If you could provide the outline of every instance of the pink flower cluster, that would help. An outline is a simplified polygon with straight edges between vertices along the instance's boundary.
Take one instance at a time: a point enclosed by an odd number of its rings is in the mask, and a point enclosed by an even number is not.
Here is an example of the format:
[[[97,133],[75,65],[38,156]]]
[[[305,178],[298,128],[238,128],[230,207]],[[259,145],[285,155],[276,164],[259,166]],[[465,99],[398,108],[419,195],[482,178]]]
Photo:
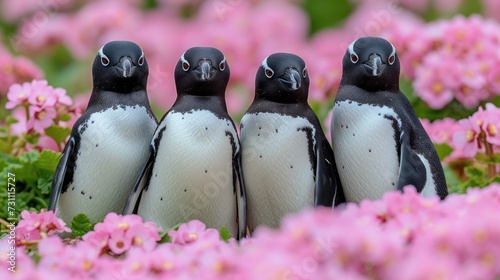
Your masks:
[[[158,233],[160,229],[150,222],[143,223],[141,216],[133,215],[124,216],[114,213],[110,213],[105,218],[103,222],[95,225],[94,231],[90,232],[83,236],[83,240],[93,247],[97,248],[103,252],[110,252],[115,255],[119,255],[127,251],[133,247],[142,249],[145,251],[150,251],[156,246],[156,242],[161,239]]]
[[[76,275],[82,279],[201,279],[354,279],[493,279],[500,276],[500,224],[497,213],[500,206],[500,184],[493,184],[486,188],[469,188],[466,195],[450,194],[442,203],[439,199],[422,197],[411,187],[405,188],[404,192],[389,192],[379,201],[362,201],[360,205],[350,204],[332,211],[325,208],[311,209],[286,217],[277,231],[262,226],[255,231],[253,237],[245,239],[238,243],[233,240],[226,242],[220,239],[216,230],[208,229],[199,221],[192,221],[168,233],[173,242],[156,245],[156,228],[149,223],[142,224],[139,217],[111,214],[78,244],[65,247],[59,237],[55,236],[43,239],[38,243],[38,253],[40,260],[37,264],[27,256],[22,247],[17,250],[18,265],[17,278],[50,276],[57,279]],[[103,244],[108,244],[114,235],[125,236],[135,228],[141,228],[140,239],[151,243],[146,251],[144,246],[130,246],[119,254],[103,254]],[[11,272],[1,267],[0,278],[11,277]],[[5,250],[6,239],[0,241],[0,249]],[[104,232],[107,238],[94,238]],[[0,259],[8,256],[1,251]]]
[[[25,210],[21,212],[21,219],[16,227],[16,245],[23,245],[26,241],[35,240],[39,240],[47,237],[56,233],[70,232],[71,230],[66,226],[65,222],[60,219],[56,217],[56,213],[53,211],[49,211],[45,212],[43,208],[40,213],[32,212]]]
[[[49,85],[46,80],[35,80],[19,84],[16,83],[11,85],[7,94],[8,101],[5,105],[6,109],[13,110],[11,115],[17,120],[17,123],[11,125],[11,133],[22,138],[26,134],[40,134],[38,146],[34,147],[27,142],[23,142],[20,144],[28,150],[35,148],[41,149],[46,148],[58,151],[61,150],[61,144],[45,134],[45,130],[54,124],[63,127],[71,128],[73,124],[81,114],[82,108],[75,106],[72,107],[72,99],[66,95],[66,90],[62,88],[55,88]]]
[[[0,45],[0,95],[4,95],[8,90],[10,85],[16,83],[20,83],[34,79],[40,79],[44,77],[43,73],[32,61],[27,58],[22,56],[18,57],[13,56],[6,50]]]
[[[388,32],[387,36],[397,49],[401,62],[403,73],[413,81],[413,88],[417,95],[433,109],[441,109],[453,100],[457,100],[464,106],[470,108],[478,106],[481,101],[488,100],[500,94],[500,46],[500,25],[497,21],[485,19],[479,16],[466,17],[459,15],[450,20],[442,20],[427,24],[402,25],[394,28]]]
[[[441,120],[437,120],[431,123],[427,120],[422,120],[422,124],[433,142],[439,144],[448,144],[454,151],[444,160],[447,161],[463,158],[473,159],[479,153],[483,153],[488,152],[492,154],[500,152],[500,108],[491,103],[487,103],[484,110],[481,106],[477,111],[469,117],[458,121],[450,118],[446,118]]]
[[[491,146],[492,152],[500,151],[500,109],[491,103],[486,104],[484,111],[480,106],[478,111],[468,118],[464,119],[458,121],[461,129],[453,134],[453,142],[457,149],[461,151],[464,156],[469,157],[474,157],[479,152],[485,152],[489,145]]]

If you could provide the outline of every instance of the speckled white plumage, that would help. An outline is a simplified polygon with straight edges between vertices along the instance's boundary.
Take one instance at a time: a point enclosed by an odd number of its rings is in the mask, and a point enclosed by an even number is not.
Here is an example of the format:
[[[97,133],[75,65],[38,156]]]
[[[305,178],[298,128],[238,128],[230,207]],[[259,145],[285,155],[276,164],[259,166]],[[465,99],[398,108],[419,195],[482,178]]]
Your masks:
[[[204,222],[208,227],[220,229],[222,225],[226,226],[234,237],[238,232],[236,199],[233,186],[233,147],[231,143],[231,136],[236,144],[236,152],[240,150],[235,129],[231,121],[227,119],[220,118],[208,110],[192,110],[184,113],[172,111],[167,114],[160,124],[154,138],[161,137],[147,191],[143,191],[138,213],[146,220],[154,221],[161,228],[168,228],[195,218]]]
[[[306,118],[282,115],[275,113],[250,113],[243,116],[241,123],[242,164],[247,194],[248,216],[248,222],[250,230],[261,224],[273,227],[278,227],[282,217],[286,214],[296,212],[306,207],[312,207],[314,202],[314,191],[315,187],[313,167],[309,159],[309,146],[306,130],[310,130],[315,136],[315,128]],[[310,140],[314,141],[314,137]]]
[[[157,123],[145,107],[137,105],[135,106],[116,106],[90,115],[89,119],[78,127],[80,135],[80,143],[75,164],[76,168],[74,174],[73,181],[65,192],[61,193],[58,203],[58,216],[68,223],[75,216],[80,213],[85,213],[92,222],[97,222],[109,212],[121,212],[137,176],[147,158],[150,141]]]
[[[347,201],[354,202],[359,202],[363,199],[380,199],[385,191],[396,189],[399,177],[399,161],[397,151],[396,139],[399,139],[399,135],[394,136],[393,121],[385,116],[393,118],[401,127],[401,122],[394,110],[389,107],[358,103],[350,100],[335,102],[332,118],[332,144],[337,167]]]

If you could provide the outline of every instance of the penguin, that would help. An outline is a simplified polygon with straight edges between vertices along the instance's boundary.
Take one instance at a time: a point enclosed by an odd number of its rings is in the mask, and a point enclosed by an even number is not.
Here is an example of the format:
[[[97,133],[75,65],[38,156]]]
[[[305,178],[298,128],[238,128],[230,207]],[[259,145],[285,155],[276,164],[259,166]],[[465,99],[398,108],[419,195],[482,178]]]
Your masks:
[[[86,111],[74,124],[68,141],[63,151],[53,179],[48,210],[57,210],[57,215],[68,224],[78,213],[85,213],[92,223],[101,222],[108,212],[121,212],[138,175],[147,159],[150,141],[157,126],[157,121],[151,110],[146,89],[148,74],[148,65],[143,50],[136,44],[129,41],[111,41],[103,46],[98,52],[92,66],[93,88]]]
[[[342,188],[336,175],[334,155],[330,145],[325,136],[319,120],[307,102],[309,85],[309,74],[305,63],[299,56],[289,53],[273,53],[263,60],[256,74],[254,100],[242,118],[240,126],[242,151],[242,161],[247,193],[248,213],[248,225],[251,232],[260,224],[277,229],[283,216],[300,210],[307,207],[320,206],[332,207],[345,201]]]
[[[224,226],[238,239],[246,236],[246,201],[241,162],[241,150],[236,128],[227,111],[225,99],[225,92],[230,76],[230,69],[225,57],[220,50],[210,47],[194,47],[187,50],[180,58],[175,68],[174,76],[176,85],[177,97],[171,109],[163,116],[151,142],[149,159],[132,192],[123,213],[137,213],[145,220],[152,221],[165,230],[193,219],[201,220],[207,227],[219,229]]]
[[[385,39],[375,37],[363,37],[351,42],[342,60],[343,65],[341,82],[334,101],[331,130],[333,150],[336,156],[336,164],[347,202],[359,202],[364,199],[380,199],[386,191],[401,190],[408,185],[412,185],[424,196],[438,196],[443,200],[448,192],[442,165],[432,142],[420,122],[410,103],[399,87],[400,62],[395,47]]]

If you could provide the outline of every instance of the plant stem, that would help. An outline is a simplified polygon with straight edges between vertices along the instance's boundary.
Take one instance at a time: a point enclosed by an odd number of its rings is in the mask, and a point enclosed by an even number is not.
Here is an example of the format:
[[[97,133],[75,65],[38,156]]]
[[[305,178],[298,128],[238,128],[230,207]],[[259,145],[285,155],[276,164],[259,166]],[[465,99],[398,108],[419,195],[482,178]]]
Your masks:
[[[485,146],[486,155],[490,158],[493,158],[494,154],[493,145],[487,141],[485,136],[481,135],[483,137],[481,137]],[[494,163],[487,163],[487,178],[490,179],[496,176],[496,164]]]
[[[0,218],[0,224],[4,225],[5,227],[9,228],[10,226],[9,222],[6,221]]]

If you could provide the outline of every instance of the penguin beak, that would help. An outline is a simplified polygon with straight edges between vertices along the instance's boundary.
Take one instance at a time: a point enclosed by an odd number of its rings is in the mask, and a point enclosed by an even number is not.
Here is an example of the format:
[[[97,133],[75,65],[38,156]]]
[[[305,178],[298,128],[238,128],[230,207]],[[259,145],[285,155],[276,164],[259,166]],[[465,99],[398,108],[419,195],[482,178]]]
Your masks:
[[[207,59],[201,59],[198,66],[193,70],[199,79],[203,81],[207,81],[211,79],[215,76],[216,70],[212,67],[212,63],[211,60]]]
[[[385,65],[382,61],[381,56],[378,54],[371,54],[368,60],[365,62],[363,64],[367,72],[374,77],[379,77],[382,73],[385,67]]]
[[[292,68],[287,68],[285,71],[284,75],[280,77],[280,80],[283,85],[287,88],[292,90],[296,90],[300,88],[301,84],[301,78],[299,73],[296,69]]]
[[[114,66],[117,70],[119,75],[120,75],[125,78],[128,78],[132,76],[134,72],[135,68],[135,66],[132,61],[131,57],[127,56],[125,56],[120,59],[120,61]]]

